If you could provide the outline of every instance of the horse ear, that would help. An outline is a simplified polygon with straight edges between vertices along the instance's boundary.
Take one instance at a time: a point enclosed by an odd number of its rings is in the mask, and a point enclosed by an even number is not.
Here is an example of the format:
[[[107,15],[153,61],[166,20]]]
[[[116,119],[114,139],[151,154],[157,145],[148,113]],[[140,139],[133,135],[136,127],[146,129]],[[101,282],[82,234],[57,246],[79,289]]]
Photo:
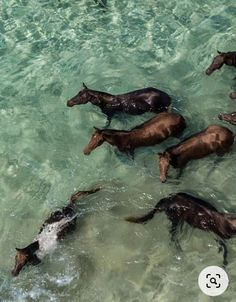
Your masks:
[[[94,126],[95,127],[93,127],[96,131],[101,132],[102,130]]]
[[[86,86],[84,82],[83,83],[83,87],[84,89],[88,89],[88,87]]]
[[[218,49],[217,52],[218,54],[222,54],[222,51],[221,53]]]
[[[158,152],[158,155],[161,156],[165,153]]]

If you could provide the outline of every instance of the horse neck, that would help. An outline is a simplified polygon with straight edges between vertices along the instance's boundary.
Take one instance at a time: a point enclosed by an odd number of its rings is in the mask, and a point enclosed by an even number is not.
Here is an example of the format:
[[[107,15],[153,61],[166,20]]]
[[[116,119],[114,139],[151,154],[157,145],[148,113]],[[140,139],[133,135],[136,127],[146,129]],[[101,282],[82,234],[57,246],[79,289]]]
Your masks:
[[[227,65],[236,67],[236,52],[232,52],[230,53],[226,53],[225,60],[225,64]]]
[[[235,215],[219,213],[220,212],[215,212],[214,215],[215,225],[214,223],[215,229],[215,233],[217,234],[221,237],[225,239],[228,239],[235,235],[236,235],[236,217]]]
[[[126,143],[130,136],[130,133],[127,131],[121,131],[113,130],[109,130],[106,134],[106,130],[104,133],[104,140],[111,144],[112,145],[116,145],[118,147],[123,147],[121,146],[126,145]]]
[[[89,90],[90,95],[94,97],[94,100],[98,100],[102,103],[109,103],[113,101],[116,97],[113,95],[105,92],[93,90],[89,89],[88,92]],[[98,103],[97,105],[99,105]]]
[[[170,160],[171,159],[177,156],[177,158],[179,154],[180,155],[183,149],[183,145],[181,145],[181,143],[179,144],[178,145],[167,148],[166,153],[167,151],[170,156]]]
[[[178,144],[174,146],[168,148],[167,151],[168,151],[170,155],[177,156],[184,153],[188,153],[188,151],[192,149],[193,146],[198,144],[198,140],[195,139],[195,137],[200,137],[201,133],[205,132],[203,131],[202,131],[197,134],[198,135],[194,134],[188,137],[183,140]]]
[[[227,221],[229,225],[231,232],[236,235],[236,215],[228,214],[223,215],[225,216],[225,218]]]

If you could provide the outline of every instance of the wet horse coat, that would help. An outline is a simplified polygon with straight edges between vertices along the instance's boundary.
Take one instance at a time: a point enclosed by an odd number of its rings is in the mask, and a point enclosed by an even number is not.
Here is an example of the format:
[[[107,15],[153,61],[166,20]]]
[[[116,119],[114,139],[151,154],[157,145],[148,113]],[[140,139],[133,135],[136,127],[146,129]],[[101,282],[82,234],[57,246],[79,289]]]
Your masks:
[[[176,238],[176,234],[179,226],[181,226],[184,222],[188,223],[191,227],[201,229],[201,230],[214,233],[221,240],[217,240],[222,248],[224,249],[224,265],[227,265],[227,249],[224,240],[229,239],[235,235],[236,235],[236,214],[227,214],[219,212],[217,209],[208,202],[188,194],[181,192],[160,200],[153,209],[143,216],[137,217],[130,217],[126,218],[127,221],[135,223],[145,223],[153,218],[156,213],[165,212],[165,213],[171,222],[170,232],[172,241],[174,241],[179,247],[179,244]]]
[[[17,251],[15,259],[15,266],[12,272],[12,276],[17,276],[25,265],[29,264],[34,265],[39,264],[44,256],[55,249],[59,240],[65,237],[65,235],[75,229],[77,217],[76,200],[80,197],[95,193],[101,189],[95,189],[88,191],[79,191],[71,196],[70,201],[67,206],[64,207],[60,210],[54,211],[50,216],[44,223],[35,239],[31,244],[24,248],[16,248]]]
[[[97,128],[95,132],[92,136],[90,141],[84,150],[84,154],[88,155],[96,148],[106,142],[117,147],[121,152],[129,153],[133,154],[135,148],[143,146],[151,146],[162,142],[169,137],[173,136],[177,136],[186,128],[186,124],[184,118],[180,114],[174,113],[163,112],[151,119],[142,124],[135,127],[128,131],[121,130],[105,129],[101,130]]]
[[[159,153],[159,157],[160,179],[164,183],[166,180],[167,174],[170,164],[175,168],[183,168],[190,160],[199,159],[204,157],[210,154],[215,153],[218,155],[222,155],[227,152],[228,152],[230,148],[234,141],[234,136],[232,132],[227,128],[222,126],[216,125],[210,125],[204,130],[189,137],[182,141],[178,144],[168,148],[162,153]]]
[[[83,88],[76,96],[71,99],[67,101],[67,106],[72,107],[75,105],[85,104],[89,102],[97,106],[101,109],[103,113],[107,115],[109,122],[113,115],[120,112],[136,115],[142,114],[146,112],[153,112],[157,113],[167,111],[171,103],[171,99],[169,95],[162,91],[155,88],[150,87],[137,90],[122,94],[117,95],[113,95],[105,92],[100,91],[96,91],[88,88],[84,83]]]
[[[223,113],[218,116],[220,120],[224,120],[224,121],[228,122],[233,125],[236,125],[236,112],[231,112],[233,113],[225,114]]]
[[[224,64],[230,66],[236,67],[236,52],[229,52],[225,53],[218,51],[218,55],[214,57],[214,58],[210,66],[207,68],[206,73],[207,75],[211,75],[214,71],[221,68]],[[229,94],[232,99],[236,99],[236,92],[233,92]]]

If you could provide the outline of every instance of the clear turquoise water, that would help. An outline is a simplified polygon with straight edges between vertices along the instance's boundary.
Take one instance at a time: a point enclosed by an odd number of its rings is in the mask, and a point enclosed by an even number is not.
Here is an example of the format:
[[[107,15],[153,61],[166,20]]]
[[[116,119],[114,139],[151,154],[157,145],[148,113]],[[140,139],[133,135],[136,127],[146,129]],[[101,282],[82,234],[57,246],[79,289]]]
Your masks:
[[[180,239],[184,254],[179,254],[171,244],[168,235],[168,221],[164,215],[159,215],[146,226],[125,223],[123,217],[145,212],[161,198],[171,193],[183,190],[194,193],[210,201],[220,209],[227,211],[236,211],[235,188],[236,169],[234,164],[236,159],[235,148],[220,160],[213,156],[189,164],[180,178],[176,178],[176,171],[171,170],[167,184],[160,184],[156,153],[177,140],[170,140],[159,146],[138,150],[134,162],[122,156],[111,147],[105,144],[86,158],[82,152],[92,132],[92,125],[105,126],[105,118],[99,110],[91,105],[67,108],[66,101],[80,90],[83,81],[92,88],[113,93],[119,93],[147,86],[152,86],[165,90],[174,97],[173,107],[186,117],[188,125],[185,135],[198,131],[211,123],[220,123],[217,118],[218,113],[234,111],[236,106],[227,96],[232,89],[235,70],[226,67],[209,77],[203,73],[218,49],[224,51],[235,50],[236,5],[235,0],[133,1],[108,0],[107,10],[102,9],[91,1],[1,0],[0,5],[0,138],[1,200],[0,225],[0,301],[130,301],[181,302],[198,301],[235,301],[236,279],[236,240],[229,241],[229,263],[227,270],[230,280],[229,288],[223,297],[209,298],[201,293],[197,284],[198,273],[207,265],[222,265],[222,256],[216,252],[218,248],[212,235],[185,227]],[[15,246],[22,247],[30,243],[37,233],[41,224],[50,212],[66,203],[67,198],[77,189],[85,189],[101,185],[105,188],[95,195],[81,200],[80,209],[81,213],[76,232],[65,239],[54,253],[45,258],[41,265],[26,268],[18,278],[12,278],[10,272],[14,265]],[[135,117],[127,116],[112,120],[112,127],[126,129],[144,121],[152,115],[147,115]],[[236,127],[228,127],[236,132]]]

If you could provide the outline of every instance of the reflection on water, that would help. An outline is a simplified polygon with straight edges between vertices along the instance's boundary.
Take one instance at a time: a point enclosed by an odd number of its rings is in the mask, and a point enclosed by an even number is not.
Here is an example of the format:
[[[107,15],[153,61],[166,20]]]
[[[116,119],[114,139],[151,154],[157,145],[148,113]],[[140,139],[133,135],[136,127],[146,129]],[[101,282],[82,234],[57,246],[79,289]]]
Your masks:
[[[124,217],[145,212],[161,198],[173,192],[188,191],[210,201],[220,209],[235,212],[235,148],[222,158],[211,156],[203,160],[190,163],[179,178],[172,168],[167,184],[160,184],[157,166],[157,153],[178,140],[172,138],[157,147],[137,149],[134,162],[123,155],[105,143],[87,158],[82,152],[93,130],[92,126],[103,127],[107,121],[100,110],[90,104],[70,108],[66,108],[66,101],[79,91],[83,82],[93,89],[119,93],[152,85],[173,95],[173,108],[183,114],[189,124],[182,137],[200,130],[211,123],[221,123],[217,118],[218,113],[235,111],[235,103],[228,98],[235,74],[233,68],[225,67],[208,78],[204,73],[217,49],[224,51],[235,50],[235,4],[233,0],[215,1],[190,0],[180,1],[127,1],[109,0],[106,10],[91,0],[71,1],[19,1],[2,1],[0,12],[0,59],[1,63],[0,112],[0,171],[1,208],[0,217],[0,261],[1,265],[0,284],[1,301],[129,301],[188,302],[193,298],[197,301],[210,301],[198,290],[197,277],[202,268],[209,265],[222,265],[222,256],[212,235],[185,227],[180,237],[180,242],[184,252],[180,254],[171,244],[168,233],[169,224],[164,214],[157,215],[148,225],[133,225],[124,221]],[[11,277],[10,272],[14,264],[15,247],[22,247],[30,243],[37,233],[41,224],[52,210],[65,204],[69,196],[77,189],[85,189],[102,184],[103,190],[80,201],[78,225],[76,231],[59,244],[58,249],[37,266],[27,268],[16,278]],[[236,286],[235,265],[236,240],[229,240],[229,265],[227,269],[230,280],[230,287],[224,295],[224,301],[232,301]],[[123,116],[113,119],[111,127],[127,129],[142,122],[153,115],[147,114],[141,116]],[[235,133],[235,127],[228,125]]]

